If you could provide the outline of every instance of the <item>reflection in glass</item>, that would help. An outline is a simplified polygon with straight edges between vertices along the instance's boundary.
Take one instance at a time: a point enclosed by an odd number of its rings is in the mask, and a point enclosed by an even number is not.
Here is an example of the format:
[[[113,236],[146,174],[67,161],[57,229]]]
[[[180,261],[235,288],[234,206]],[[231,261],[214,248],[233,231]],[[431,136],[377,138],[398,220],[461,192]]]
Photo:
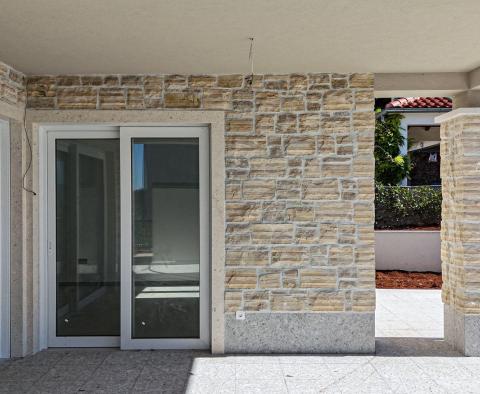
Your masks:
[[[198,139],[164,139],[132,139],[132,199],[133,233],[132,250],[133,254],[132,275],[132,338],[199,338],[199,278],[200,256],[199,227],[199,150]]]
[[[118,336],[120,332],[120,257],[119,238],[120,234],[119,205],[119,139],[75,139],[56,140],[56,312],[56,326],[57,336]]]

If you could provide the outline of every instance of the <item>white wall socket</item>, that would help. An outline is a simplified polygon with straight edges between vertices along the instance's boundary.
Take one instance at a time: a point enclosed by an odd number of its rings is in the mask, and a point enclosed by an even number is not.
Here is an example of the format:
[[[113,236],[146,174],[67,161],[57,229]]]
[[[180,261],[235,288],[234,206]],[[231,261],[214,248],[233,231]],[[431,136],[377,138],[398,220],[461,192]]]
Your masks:
[[[236,311],[236,320],[245,320],[246,316],[244,311]]]

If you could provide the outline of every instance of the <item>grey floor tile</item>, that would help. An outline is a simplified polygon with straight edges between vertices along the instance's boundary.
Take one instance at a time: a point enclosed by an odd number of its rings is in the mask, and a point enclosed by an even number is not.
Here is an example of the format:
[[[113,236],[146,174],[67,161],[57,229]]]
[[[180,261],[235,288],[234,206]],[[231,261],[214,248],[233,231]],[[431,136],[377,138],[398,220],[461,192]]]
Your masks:
[[[287,387],[285,381],[282,379],[277,379],[273,380],[269,379],[258,379],[254,380],[237,380],[235,393],[248,394],[258,393],[261,394],[268,394],[273,393],[277,394],[288,393]]]

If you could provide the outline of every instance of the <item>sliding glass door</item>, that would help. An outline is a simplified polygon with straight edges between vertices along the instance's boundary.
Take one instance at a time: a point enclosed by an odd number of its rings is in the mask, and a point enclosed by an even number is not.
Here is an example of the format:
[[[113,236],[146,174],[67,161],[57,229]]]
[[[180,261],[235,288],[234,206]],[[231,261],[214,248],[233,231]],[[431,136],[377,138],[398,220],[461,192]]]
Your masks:
[[[127,348],[209,348],[209,234],[208,129],[201,127],[123,127],[112,131],[49,132],[49,271],[49,342],[50,346],[120,346]]]
[[[122,234],[122,290],[122,302],[126,316],[122,321],[122,348],[207,348],[209,344],[209,281],[208,212],[209,208],[208,165],[208,136],[206,128],[179,127],[167,128],[146,128],[126,127],[121,129],[121,156],[131,158],[122,162],[122,196],[130,196],[122,200],[122,222],[125,230]]]

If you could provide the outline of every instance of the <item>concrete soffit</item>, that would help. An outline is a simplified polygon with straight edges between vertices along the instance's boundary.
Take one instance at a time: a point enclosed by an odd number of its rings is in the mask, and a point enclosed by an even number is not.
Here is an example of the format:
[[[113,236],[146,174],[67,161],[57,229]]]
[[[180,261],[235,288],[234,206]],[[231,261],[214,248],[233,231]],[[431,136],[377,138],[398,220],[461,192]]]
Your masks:
[[[376,98],[409,96],[415,97],[422,96],[446,96],[455,97],[458,93],[473,90],[480,90],[480,66],[468,72],[451,72],[429,73],[376,73],[374,89]]]

